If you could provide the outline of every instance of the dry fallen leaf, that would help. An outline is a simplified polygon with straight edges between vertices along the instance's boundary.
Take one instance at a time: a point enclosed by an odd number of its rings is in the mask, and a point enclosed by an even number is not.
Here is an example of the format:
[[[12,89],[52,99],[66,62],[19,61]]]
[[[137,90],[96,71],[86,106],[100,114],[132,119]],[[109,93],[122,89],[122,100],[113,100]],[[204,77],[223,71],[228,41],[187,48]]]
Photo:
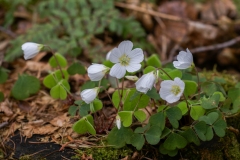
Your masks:
[[[0,103],[0,112],[5,112],[3,113],[7,116],[12,116],[13,114],[12,110],[10,109],[10,105],[7,99],[5,101]]]
[[[54,126],[58,127],[62,127],[66,124],[65,123],[69,121],[69,117],[67,117],[67,113],[66,113],[62,115],[61,115],[57,117],[56,117],[50,121],[50,125],[51,124]]]

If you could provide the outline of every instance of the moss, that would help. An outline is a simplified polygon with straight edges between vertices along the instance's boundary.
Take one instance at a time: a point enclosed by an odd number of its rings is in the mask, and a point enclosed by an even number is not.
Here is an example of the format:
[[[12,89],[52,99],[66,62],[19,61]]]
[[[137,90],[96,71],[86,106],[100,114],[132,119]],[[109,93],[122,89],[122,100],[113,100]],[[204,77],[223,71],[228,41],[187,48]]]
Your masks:
[[[110,160],[108,159],[115,160],[115,159],[117,160],[128,156],[132,154],[133,151],[129,148],[126,147],[118,149],[113,148],[109,147],[106,147],[102,148],[85,148],[76,150],[77,154],[70,159],[74,159],[72,160],[76,159],[89,158],[93,158],[95,160]]]
[[[227,133],[223,140],[224,140],[224,145],[225,143],[224,149],[224,153],[226,158],[224,159],[233,160],[239,160],[240,158],[240,145],[235,134],[233,132],[229,131],[227,131]]]

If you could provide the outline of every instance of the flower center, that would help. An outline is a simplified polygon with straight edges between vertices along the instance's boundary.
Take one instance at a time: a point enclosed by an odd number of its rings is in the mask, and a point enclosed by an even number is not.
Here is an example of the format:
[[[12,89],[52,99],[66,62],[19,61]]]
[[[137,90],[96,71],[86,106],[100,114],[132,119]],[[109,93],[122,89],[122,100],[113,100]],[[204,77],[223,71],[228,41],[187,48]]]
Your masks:
[[[119,59],[120,64],[123,66],[128,66],[130,61],[130,58],[125,54],[123,54]]]
[[[179,86],[177,85],[173,85],[171,89],[171,91],[176,97],[181,91],[181,90]]]

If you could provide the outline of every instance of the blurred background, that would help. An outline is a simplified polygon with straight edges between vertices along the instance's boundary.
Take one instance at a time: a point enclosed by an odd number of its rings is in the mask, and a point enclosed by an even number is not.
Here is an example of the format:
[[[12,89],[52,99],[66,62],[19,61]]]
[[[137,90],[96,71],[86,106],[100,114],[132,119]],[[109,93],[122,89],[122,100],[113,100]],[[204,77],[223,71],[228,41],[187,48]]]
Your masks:
[[[28,41],[50,45],[54,50],[66,56],[69,60],[77,58],[88,63],[95,62],[100,63],[105,60],[106,54],[124,40],[129,40],[133,41],[135,47],[141,47],[145,52],[146,56],[156,53],[160,58],[163,64],[170,62],[175,58],[179,51],[188,48],[194,55],[194,60],[199,68],[213,69],[214,65],[219,70],[226,70],[236,72],[240,72],[240,67],[239,63],[240,57],[240,23],[239,19],[240,7],[240,0],[0,0],[0,64],[4,63],[13,62],[22,58],[21,44]]]

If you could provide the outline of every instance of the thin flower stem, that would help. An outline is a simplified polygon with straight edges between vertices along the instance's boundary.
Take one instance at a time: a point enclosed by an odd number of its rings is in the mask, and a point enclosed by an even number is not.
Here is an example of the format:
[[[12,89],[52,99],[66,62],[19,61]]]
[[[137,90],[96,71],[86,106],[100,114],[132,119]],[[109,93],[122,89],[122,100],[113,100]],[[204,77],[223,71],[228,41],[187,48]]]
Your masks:
[[[198,72],[196,66],[194,64],[194,68],[196,73],[198,84],[198,101],[200,98],[200,81]]]
[[[139,103],[143,95],[144,94],[141,94],[139,99],[133,111],[134,112],[138,106]]]
[[[118,110],[121,106],[122,108],[122,103],[121,105],[122,101],[122,97],[120,92],[119,83],[118,79],[116,78],[117,87],[119,96],[120,97],[120,101],[118,106]]]
[[[115,107],[111,97],[110,96],[106,89],[104,89],[107,95],[110,100],[116,111],[117,112],[118,111],[116,107],[116,105]]]
[[[65,77],[63,73],[62,69],[58,60],[55,54],[51,48],[50,46],[46,45],[45,46],[50,49],[50,51],[54,57],[58,66],[60,71],[62,75],[62,78],[65,79]]]

